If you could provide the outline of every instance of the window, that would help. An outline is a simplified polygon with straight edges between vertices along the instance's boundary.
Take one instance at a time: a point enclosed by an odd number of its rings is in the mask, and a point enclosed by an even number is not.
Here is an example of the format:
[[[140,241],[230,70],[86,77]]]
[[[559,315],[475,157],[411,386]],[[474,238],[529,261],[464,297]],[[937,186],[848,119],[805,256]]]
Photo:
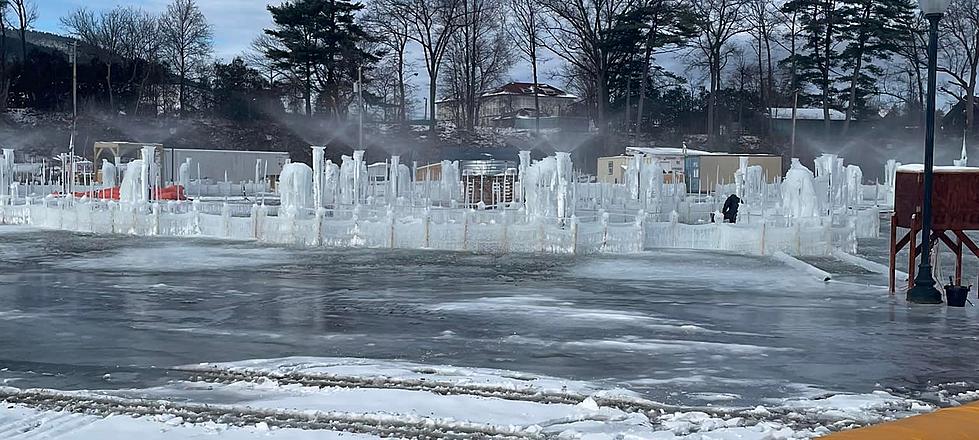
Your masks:
[[[609,161],[608,164],[608,175],[613,175],[614,166],[614,162],[613,161]]]

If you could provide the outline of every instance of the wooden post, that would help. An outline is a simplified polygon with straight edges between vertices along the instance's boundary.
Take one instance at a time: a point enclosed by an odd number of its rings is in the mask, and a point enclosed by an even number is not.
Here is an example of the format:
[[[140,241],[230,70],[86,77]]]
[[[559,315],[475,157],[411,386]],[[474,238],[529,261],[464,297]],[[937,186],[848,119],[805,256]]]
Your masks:
[[[424,213],[424,248],[431,248],[430,241],[430,228],[431,222],[430,209],[426,206]]]
[[[765,255],[766,237],[766,224],[763,220],[761,231],[760,246],[760,255],[764,256]]]
[[[896,292],[896,273],[897,235],[896,214],[892,213],[891,217],[890,226],[889,258],[889,292],[892,294]]]
[[[955,253],[956,260],[955,271],[955,285],[962,285],[962,263],[963,245],[961,239],[957,238],[956,241],[956,246],[953,250]]]
[[[469,213],[468,208],[465,208],[464,213],[464,221],[463,246],[462,250],[465,251],[468,249],[469,223]]]
[[[908,287],[909,289],[913,289],[916,269],[916,263],[915,265],[917,246],[916,242],[917,228],[917,214],[912,215],[912,226],[909,237],[909,267],[908,274],[909,272]]]

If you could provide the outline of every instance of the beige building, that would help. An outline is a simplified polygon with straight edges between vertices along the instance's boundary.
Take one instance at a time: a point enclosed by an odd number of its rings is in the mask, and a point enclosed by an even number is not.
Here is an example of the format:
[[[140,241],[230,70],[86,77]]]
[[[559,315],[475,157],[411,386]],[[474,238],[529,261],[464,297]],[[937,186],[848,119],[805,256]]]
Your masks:
[[[740,167],[741,158],[747,158],[747,166],[760,166],[766,183],[774,183],[782,174],[782,160],[780,156],[760,154],[742,154],[717,153],[709,155],[689,157],[686,161],[688,192],[705,192],[714,191],[716,184],[730,184],[735,182],[735,173]]]
[[[688,192],[702,192],[713,191],[717,183],[725,184],[734,182],[735,172],[739,169],[742,158],[747,158],[748,166],[760,166],[767,182],[772,183],[782,175],[782,157],[774,155],[756,154],[718,153],[698,150],[666,147],[628,147],[626,150],[628,154],[598,158],[597,180],[604,183],[621,184],[625,183],[625,171],[635,155],[643,156],[645,164],[657,163],[669,176],[665,181],[670,182],[673,175],[686,180]]]

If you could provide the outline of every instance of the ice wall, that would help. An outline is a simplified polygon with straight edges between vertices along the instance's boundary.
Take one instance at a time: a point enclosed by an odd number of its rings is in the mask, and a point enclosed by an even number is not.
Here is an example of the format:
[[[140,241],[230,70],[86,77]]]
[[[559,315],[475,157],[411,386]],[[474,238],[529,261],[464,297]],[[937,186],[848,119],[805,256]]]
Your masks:
[[[309,166],[303,163],[296,162],[285,165],[279,179],[278,189],[280,194],[280,201],[282,209],[293,212],[298,209],[312,208],[314,203],[313,196],[313,171]]]

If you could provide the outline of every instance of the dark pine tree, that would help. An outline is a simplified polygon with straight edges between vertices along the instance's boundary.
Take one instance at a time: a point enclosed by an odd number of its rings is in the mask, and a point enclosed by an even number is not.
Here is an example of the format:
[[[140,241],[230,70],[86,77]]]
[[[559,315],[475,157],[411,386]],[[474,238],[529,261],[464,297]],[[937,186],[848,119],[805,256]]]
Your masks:
[[[271,29],[265,29],[265,33],[274,38],[277,44],[266,50],[265,55],[276,63],[276,67],[291,72],[298,88],[302,90],[306,114],[310,116],[314,113],[314,102],[318,112],[324,112],[334,118],[342,117],[353,98],[353,85],[357,80],[358,68],[368,69],[380,58],[375,54],[369,52],[363,48],[371,39],[355,19],[355,15],[363,8],[362,4],[344,0],[292,0],[277,6],[267,6],[276,25]]]
[[[267,81],[260,72],[247,66],[242,58],[237,57],[227,64],[217,63],[214,67],[214,107],[217,114],[230,119],[240,121],[256,119],[264,115],[266,111],[272,109],[276,101],[272,95]]]

